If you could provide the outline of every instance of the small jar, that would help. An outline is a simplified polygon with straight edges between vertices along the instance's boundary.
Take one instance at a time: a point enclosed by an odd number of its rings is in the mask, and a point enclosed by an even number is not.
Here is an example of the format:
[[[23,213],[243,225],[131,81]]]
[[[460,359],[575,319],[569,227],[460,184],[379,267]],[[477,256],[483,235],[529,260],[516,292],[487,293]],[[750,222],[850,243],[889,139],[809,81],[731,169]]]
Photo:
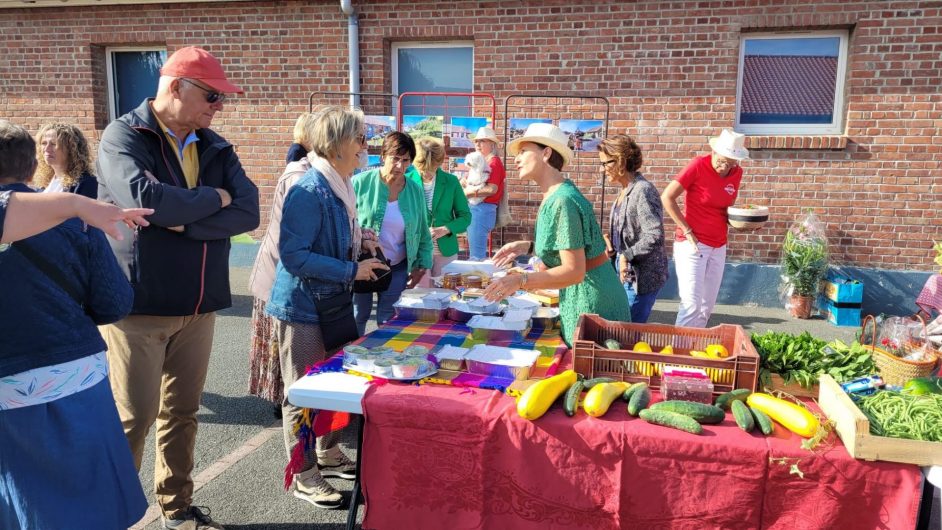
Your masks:
[[[462,278],[460,273],[448,273],[443,276],[442,282],[442,287],[446,289],[456,289],[462,285]]]
[[[477,275],[468,275],[463,278],[463,285],[468,288],[474,288],[479,289],[483,287],[483,280],[481,276]]]

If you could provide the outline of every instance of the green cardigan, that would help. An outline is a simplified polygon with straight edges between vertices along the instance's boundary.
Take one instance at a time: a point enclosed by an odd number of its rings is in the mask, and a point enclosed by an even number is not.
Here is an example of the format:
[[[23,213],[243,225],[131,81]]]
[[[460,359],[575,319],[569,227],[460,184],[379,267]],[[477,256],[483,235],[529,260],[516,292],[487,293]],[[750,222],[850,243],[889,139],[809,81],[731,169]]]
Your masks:
[[[459,250],[457,235],[465,232],[471,221],[471,214],[467,199],[457,177],[438,168],[436,176],[432,207],[428,217],[428,226],[433,227],[444,226],[449,230],[449,234],[438,239],[437,242],[439,251],[443,256],[448,257],[455,255]],[[405,176],[415,180],[419,185],[423,186],[421,174],[411,165]]]
[[[405,236],[407,263],[408,270],[412,271],[417,268],[428,269],[432,268],[432,242],[427,220],[427,210],[423,188],[412,179],[406,178],[404,187],[398,197],[398,204],[405,223]],[[372,229],[379,233],[382,226],[388,201],[389,189],[381,177],[379,168],[354,175],[352,182],[357,199],[357,216],[361,227]]]

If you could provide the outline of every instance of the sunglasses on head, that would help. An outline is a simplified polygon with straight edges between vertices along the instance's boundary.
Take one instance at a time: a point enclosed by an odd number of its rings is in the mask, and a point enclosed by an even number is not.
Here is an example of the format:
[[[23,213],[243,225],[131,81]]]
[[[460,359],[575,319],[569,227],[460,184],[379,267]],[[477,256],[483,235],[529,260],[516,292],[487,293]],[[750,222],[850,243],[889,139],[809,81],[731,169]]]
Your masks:
[[[218,102],[223,103],[226,99],[226,94],[219,92],[210,90],[205,88],[186,78],[182,78],[179,80],[189,83],[189,84],[198,88],[206,93],[205,96],[207,103],[213,104]]]

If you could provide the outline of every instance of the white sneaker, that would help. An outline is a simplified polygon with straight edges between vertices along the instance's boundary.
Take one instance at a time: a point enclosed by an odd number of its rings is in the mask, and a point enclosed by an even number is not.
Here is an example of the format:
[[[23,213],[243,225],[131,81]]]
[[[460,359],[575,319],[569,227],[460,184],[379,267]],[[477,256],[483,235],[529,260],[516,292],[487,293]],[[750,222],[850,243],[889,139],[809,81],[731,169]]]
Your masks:
[[[319,508],[330,509],[334,509],[341,508],[344,503],[344,497],[324,479],[319,471],[316,467],[294,475],[292,491],[293,496],[306,501]]]
[[[322,476],[326,478],[339,478],[347,480],[356,480],[356,464],[343,453],[338,451],[338,456],[330,460],[318,460],[318,466]]]

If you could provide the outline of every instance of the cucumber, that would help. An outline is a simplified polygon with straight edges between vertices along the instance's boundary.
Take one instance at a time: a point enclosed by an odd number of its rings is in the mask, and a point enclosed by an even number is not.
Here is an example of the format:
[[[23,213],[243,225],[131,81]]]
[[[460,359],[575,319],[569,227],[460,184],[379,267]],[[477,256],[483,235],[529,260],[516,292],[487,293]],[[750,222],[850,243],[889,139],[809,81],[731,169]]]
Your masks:
[[[631,416],[636,416],[643,410],[647,408],[651,398],[651,392],[646,383],[640,383],[637,390],[631,394],[627,408],[628,412]]]
[[[646,385],[646,383],[638,382],[639,383],[634,383],[623,393],[622,399],[627,402],[629,401],[632,394],[641,388],[641,385]]]
[[[568,390],[565,395],[564,402],[564,411],[566,415],[571,417],[575,415],[578,403],[578,401],[584,387],[584,381],[576,381]]]
[[[649,423],[677,429],[694,434],[702,434],[702,428],[700,424],[691,417],[665,410],[644,409],[639,414],[641,419]]]
[[[773,426],[771,418],[767,414],[760,410],[749,406],[751,412],[754,417],[756,423],[764,435],[770,435],[773,431]]]
[[[652,409],[673,412],[687,416],[702,424],[717,424],[722,422],[725,418],[725,412],[718,407],[697,402],[677,400],[658,402],[651,406]]]
[[[738,389],[724,393],[718,397],[714,405],[725,410],[729,410],[730,402],[736,400],[741,401],[745,401],[752,392],[750,389]]]
[[[589,390],[596,385],[602,383],[608,383],[615,382],[615,379],[610,377],[597,377],[595,378],[587,379],[583,381],[585,390]]]
[[[755,427],[755,424],[753,416],[747,405],[741,401],[736,400],[731,402],[731,409],[737,425],[744,431],[748,433],[753,431]]]
[[[622,349],[622,345],[618,341],[614,339],[608,339],[604,341],[604,348],[611,350],[618,350]]]

